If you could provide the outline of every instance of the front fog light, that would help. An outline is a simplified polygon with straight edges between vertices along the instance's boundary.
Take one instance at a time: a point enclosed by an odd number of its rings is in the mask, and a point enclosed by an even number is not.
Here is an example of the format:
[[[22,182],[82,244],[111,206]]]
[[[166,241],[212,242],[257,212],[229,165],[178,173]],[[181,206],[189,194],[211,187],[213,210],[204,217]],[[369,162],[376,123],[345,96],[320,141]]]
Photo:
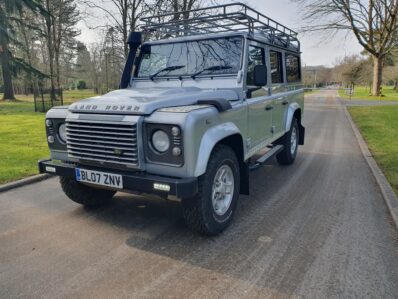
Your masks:
[[[162,191],[169,192],[171,188],[170,185],[166,184],[158,183],[154,183],[153,186],[154,189],[157,190]]]
[[[58,129],[58,135],[61,140],[61,141],[65,143],[66,141],[66,128],[65,124],[61,124]]]
[[[54,144],[54,138],[51,134],[50,137],[49,135],[47,139],[48,143],[52,144],[53,142]]]
[[[182,152],[180,148],[178,147],[174,147],[173,150],[173,155],[176,156],[180,156]]]
[[[158,130],[154,132],[152,136],[152,144],[155,150],[161,153],[163,153],[167,151],[170,147],[170,141],[169,136],[165,132],[161,130]]]

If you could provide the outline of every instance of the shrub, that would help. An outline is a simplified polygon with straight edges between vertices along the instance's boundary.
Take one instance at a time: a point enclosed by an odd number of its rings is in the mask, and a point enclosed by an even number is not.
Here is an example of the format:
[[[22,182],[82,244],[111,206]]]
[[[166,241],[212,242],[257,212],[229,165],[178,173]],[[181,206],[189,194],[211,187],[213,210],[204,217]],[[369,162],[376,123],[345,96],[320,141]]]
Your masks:
[[[82,80],[79,80],[77,84],[77,89],[79,90],[86,89],[87,87],[86,81]]]

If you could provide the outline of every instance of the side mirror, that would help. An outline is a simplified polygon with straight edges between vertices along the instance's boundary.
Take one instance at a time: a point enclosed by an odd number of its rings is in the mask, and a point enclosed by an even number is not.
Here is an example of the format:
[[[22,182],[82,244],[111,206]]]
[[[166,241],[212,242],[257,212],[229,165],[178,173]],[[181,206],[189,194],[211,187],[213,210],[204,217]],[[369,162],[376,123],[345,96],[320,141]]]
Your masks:
[[[265,65],[256,65],[254,68],[254,75],[253,82],[255,86],[262,87],[267,85],[267,69]]]

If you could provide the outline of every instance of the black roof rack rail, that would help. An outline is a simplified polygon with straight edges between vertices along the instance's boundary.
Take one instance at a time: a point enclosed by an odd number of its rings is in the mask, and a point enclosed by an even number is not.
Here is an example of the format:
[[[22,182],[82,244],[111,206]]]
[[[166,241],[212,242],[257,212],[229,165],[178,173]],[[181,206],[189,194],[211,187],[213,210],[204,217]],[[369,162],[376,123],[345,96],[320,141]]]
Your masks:
[[[298,33],[242,3],[230,3],[232,4],[218,5],[209,7],[190,10],[191,11],[172,12],[141,18],[142,23],[141,28],[145,33],[152,33],[156,32],[166,37],[172,37],[187,36],[201,34],[229,32],[247,32],[251,34],[256,33],[262,35],[270,44],[300,52],[300,43],[297,37]]]

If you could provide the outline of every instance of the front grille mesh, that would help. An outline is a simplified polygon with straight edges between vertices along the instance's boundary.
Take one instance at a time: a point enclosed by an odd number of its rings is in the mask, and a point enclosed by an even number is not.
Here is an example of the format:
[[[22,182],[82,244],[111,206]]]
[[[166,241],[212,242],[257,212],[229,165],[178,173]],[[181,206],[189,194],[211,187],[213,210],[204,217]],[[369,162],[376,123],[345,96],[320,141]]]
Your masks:
[[[138,166],[137,135],[137,124],[110,123],[78,121],[66,121],[67,143],[67,149],[69,157],[88,161],[103,162],[121,164],[128,166]]]

